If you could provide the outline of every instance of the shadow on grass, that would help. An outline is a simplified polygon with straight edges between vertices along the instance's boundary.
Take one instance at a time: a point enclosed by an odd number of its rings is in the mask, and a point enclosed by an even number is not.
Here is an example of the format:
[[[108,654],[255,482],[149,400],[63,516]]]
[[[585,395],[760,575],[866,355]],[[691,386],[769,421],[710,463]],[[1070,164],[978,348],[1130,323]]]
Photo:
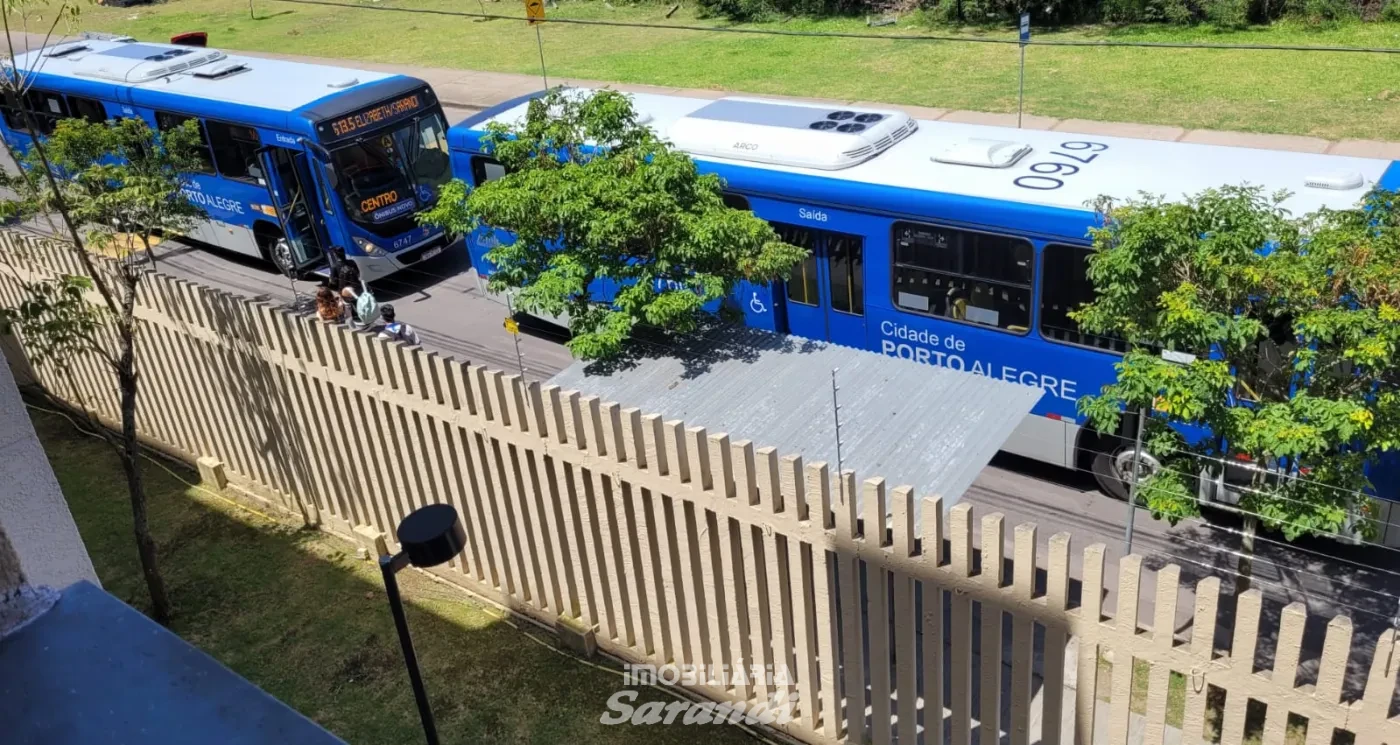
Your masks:
[[[151,525],[176,613],[173,630],[255,684],[355,745],[420,742],[421,730],[377,569],[371,562],[357,560],[350,545],[324,533],[289,528],[181,482],[197,480],[193,471],[184,470],[179,477],[146,463]],[[610,695],[623,687],[618,676],[562,656],[525,636],[458,591],[412,571],[400,575],[416,646],[443,743],[537,742],[604,743],[753,743],[737,727],[605,726],[598,723]],[[34,421],[105,589],[141,610],[147,606],[130,528],[130,511],[115,457],[102,441],[82,435],[60,416],[33,412]],[[636,702],[674,700],[659,692],[644,689]],[[529,633],[552,643],[538,629]]]

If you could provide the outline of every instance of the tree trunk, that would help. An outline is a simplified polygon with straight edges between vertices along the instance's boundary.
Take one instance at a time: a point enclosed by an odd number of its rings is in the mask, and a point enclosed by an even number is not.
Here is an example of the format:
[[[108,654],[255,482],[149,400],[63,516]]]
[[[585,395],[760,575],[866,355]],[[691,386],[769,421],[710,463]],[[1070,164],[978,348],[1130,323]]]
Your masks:
[[[1253,560],[1255,549],[1255,539],[1258,527],[1258,518],[1252,514],[1244,516],[1240,553],[1237,567],[1236,596],[1251,589]]]
[[[134,332],[131,308],[135,293],[133,287],[123,305],[126,315],[120,325],[120,356],[118,362],[118,374],[121,397],[122,439],[119,455],[126,476],[133,517],[133,529],[142,570],[151,600],[152,618],[162,625],[168,625],[171,617],[171,607],[159,569],[156,544],[149,531],[146,498],[140,468],[140,446],[137,438],[136,423],[138,380],[134,365]]]

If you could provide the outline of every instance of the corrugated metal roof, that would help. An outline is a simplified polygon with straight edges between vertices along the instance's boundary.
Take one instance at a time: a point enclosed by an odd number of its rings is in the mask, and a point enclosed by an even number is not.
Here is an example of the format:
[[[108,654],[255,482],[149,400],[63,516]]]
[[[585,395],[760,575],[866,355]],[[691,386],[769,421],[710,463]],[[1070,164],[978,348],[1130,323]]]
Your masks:
[[[831,375],[835,368],[840,408],[842,464],[860,479],[883,475],[888,487],[912,485],[919,496],[941,494],[947,507],[955,503],[1043,393],[1039,389],[832,344],[740,327],[722,327],[671,346],[641,341],[631,346],[635,353],[623,361],[610,363],[575,363],[548,382],[701,427],[776,448],[781,455],[800,454],[805,462],[826,461],[835,473],[837,461]]]

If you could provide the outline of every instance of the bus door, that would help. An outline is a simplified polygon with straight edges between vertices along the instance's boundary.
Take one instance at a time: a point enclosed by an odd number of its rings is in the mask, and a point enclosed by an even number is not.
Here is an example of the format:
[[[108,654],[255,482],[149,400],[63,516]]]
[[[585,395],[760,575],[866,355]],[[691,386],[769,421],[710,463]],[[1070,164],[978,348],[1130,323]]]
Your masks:
[[[861,347],[866,342],[863,294],[863,237],[848,234],[818,230],[796,225],[773,224],[783,241],[809,250],[810,256],[794,269],[785,287],[788,333],[806,338],[831,341],[843,345]]]
[[[326,245],[324,216],[320,214],[317,201],[317,184],[313,179],[307,154],[301,151],[277,147],[267,147],[258,152],[264,175],[264,180],[275,205],[290,252],[290,268],[298,272],[307,270],[323,261]]]

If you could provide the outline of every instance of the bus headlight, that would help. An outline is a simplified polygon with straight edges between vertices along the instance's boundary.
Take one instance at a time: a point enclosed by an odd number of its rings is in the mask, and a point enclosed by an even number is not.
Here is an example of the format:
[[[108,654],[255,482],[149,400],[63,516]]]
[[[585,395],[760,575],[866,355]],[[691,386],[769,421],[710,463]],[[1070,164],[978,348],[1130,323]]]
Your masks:
[[[370,241],[360,237],[353,237],[352,239],[355,245],[365,254],[369,256],[381,256],[385,254],[384,250]]]

